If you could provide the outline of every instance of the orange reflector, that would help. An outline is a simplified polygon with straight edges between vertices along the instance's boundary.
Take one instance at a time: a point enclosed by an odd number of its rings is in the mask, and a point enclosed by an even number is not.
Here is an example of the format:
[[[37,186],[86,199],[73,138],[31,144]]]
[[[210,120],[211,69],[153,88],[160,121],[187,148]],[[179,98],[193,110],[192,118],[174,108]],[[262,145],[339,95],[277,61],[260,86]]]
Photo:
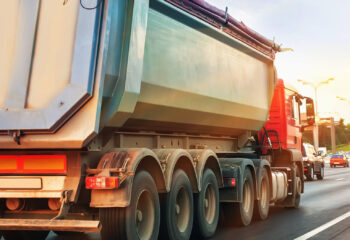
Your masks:
[[[119,178],[117,177],[86,177],[85,181],[85,185],[87,189],[111,189],[118,188],[119,186]]]
[[[0,156],[0,169],[3,170],[1,169],[8,170],[16,170],[17,168],[17,161],[16,156]]]
[[[0,173],[25,173],[29,174],[36,173],[43,173],[66,174],[67,170],[67,159],[65,155],[10,155],[4,156],[0,156]]]

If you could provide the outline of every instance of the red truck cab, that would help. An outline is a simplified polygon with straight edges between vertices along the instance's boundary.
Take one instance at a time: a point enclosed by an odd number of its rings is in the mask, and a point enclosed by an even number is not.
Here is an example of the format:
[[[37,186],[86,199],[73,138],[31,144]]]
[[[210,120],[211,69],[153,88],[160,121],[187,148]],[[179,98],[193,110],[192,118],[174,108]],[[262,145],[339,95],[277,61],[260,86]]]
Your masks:
[[[271,105],[269,114],[269,118],[266,122],[264,126],[266,130],[274,130],[278,132],[279,142],[276,134],[271,134],[269,135],[274,149],[278,148],[280,143],[282,149],[297,149],[301,152],[302,138],[302,128],[300,112],[300,99],[301,97],[294,88],[290,86],[286,87],[282,79],[278,79],[275,89],[274,94]]]
[[[313,100],[307,97],[301,96],[294,87],[285,84],[282,79],[278,79],[275,89],[269,113],[269,118],[266,122],[263,129],[259,133],[259,142],[264,141],[261,143],[265,146],[269,146],[271,144],[271,149],[276,149],[280,148],[285,150],[290,149],[294,149],[303,152],[302,133],[306,125],[313,125],[315,118]],[[303,167],[304,173],[308,180],[313,180],[315,175],[319,179],[323,179],[324,171],[324,164],[311,164],[307,161],[303,161],[304,165]],[[302,119],[302,115],[300,110],[303,105],[306,111],[306,119]],[[269,144],[268,138],[264,137],[266,131],[270,140]],[[267,152],[269,148],[264,148],[263,151]]]

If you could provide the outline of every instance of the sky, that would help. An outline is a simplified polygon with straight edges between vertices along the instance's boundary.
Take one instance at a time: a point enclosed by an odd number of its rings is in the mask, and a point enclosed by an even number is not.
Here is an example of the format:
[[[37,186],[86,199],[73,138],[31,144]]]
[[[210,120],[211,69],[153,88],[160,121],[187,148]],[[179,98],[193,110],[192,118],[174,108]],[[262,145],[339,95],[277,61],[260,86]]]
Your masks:
[[[273,39],[284,47],[292,48],[294,52],[287,52],[277,53],[275,63],[279,77],[295,86],[301,94],[314,98],[314,90],[310,86],[304,85],[296,81],[299,79],[316,84],[331,78],[335,79],[328,84],[320,86],[318,90],[318,110],[320,117],[334,116],[336,119],[345,118],[345,122],[350,123],[350,78],[350,43],[350,34],[349,19],[350,1],[344,0],[233,0],[208,0],[206,1],[224,10],[227,5],[230,16],[242,21],[248,26],[268,38]],[[348,99],[348,101],[339,101],[336,96]]]

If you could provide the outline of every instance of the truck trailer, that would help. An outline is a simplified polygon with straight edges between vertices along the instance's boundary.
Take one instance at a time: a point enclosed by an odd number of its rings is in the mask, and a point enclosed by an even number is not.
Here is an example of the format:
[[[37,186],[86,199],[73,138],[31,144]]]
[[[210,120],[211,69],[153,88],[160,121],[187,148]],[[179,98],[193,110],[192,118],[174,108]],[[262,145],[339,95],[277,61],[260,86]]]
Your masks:
[[[288,95],[282,81],[278,81],[274,63],[275,54],[281,50],[280,46],[262,36],[222,11],[201,0],[95,0],[87,1],[65,0],[48,1],[30,0],[13,0],[4,2],[0,10],[1,43],[0,48],[0,192],[1,206],[0,229],[5,239],[45,239],[50,230],[60,234],[67,232],[100,232],[103,239],[188,239],[193,235],[205,238],[213,235],[217,227],[220,207],[225,218],[249,226],[253,217],[267,219],[270,204],[286,207],[298,207],[303,189],[303,164],[299,144],[303,127],[290,112],[299,110],[302,97],[295,91]],[[268,119],[275,88],[278,83],[283,86],[276,89],[282,107],[290,109],[281,112],[280,129],[264,125]],[[307,125],[314,123],[313,102],[307,99]]]

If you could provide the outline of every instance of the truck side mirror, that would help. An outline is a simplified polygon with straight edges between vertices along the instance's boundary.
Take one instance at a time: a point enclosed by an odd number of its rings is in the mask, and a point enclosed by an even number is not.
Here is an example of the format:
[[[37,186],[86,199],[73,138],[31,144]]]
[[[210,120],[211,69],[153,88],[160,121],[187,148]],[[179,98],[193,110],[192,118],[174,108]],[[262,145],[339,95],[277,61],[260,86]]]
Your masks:
[[[306,97],[301,98],[302,102],[299,106],[303,106],[301,112],[301,131],[303,132],[307,127],[312,126],[315,124],[315,115],[314,104],[313,99]]]
[[[313,100],[311,98],[307,98],[306,101],[306,109],[307,123],[309,126],[314,125],[315,121],[315,117],[314,104]]]

